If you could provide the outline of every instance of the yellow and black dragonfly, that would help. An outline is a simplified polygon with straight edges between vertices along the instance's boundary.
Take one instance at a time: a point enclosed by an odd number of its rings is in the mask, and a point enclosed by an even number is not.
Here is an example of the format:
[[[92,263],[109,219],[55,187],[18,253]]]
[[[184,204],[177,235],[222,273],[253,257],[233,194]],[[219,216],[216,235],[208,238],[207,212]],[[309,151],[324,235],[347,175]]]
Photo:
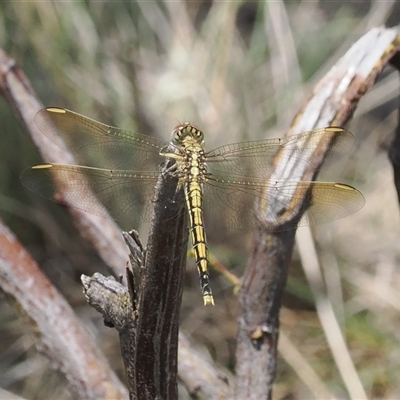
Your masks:
[[[25,186],[43,196],[101,216],[110,216],[120,221],[131,221],[146,220],[150,217],[156,181],[160,176],[160,164],[168,158],[176,162],[163,174],[178,177],[178,190],[184,190],[186,204],[189,215],[191,237],[205,306],[215,304],[209,283],[207,242],[204,226],[204,213],[217,220],[222,206],[227,217],[225,223],[234,228],[243,228],[264,217],[250,205],[257,199],[265,206],[271,204],[282,213],[290,213],[295,191],[302,188],[309,193],[309,206],[306,216],[298,221],[297,226],[320,223],[344,217],[360,209],[365,203],[363,195],[356,189],[348,185],[333,182],[299,181],[301,173],[296,173],[295,165],[307,163],[306,157],[316,149],[316,145],[322,137],[335,138],[330,147],[329,152],[333,158],[349,151],[354,143],[354,137],[350,132],[338,127],[328,127],[284,138],[244,142],[225,145],[205,152],[203,132],[195,126],[187,122],[180,124],[173,130],[170,142],[165,143],[155,138],[106,125],[65,109],[57,108],[48,108],[40,110],[35,117],[35,122],[41,131],[60,147],[71,151],[80,165],[46,164],[35,165],[23,173],[22,180]],[[280,163],[290,168],[291,181],[274,179],[273,159],[281,149],[287,150]],[[55,181],[68,181],[68,192],[58,197]],[[300,156],[293,156],[299,148],[306,149]],[[110,214],[94,200],[93,195],[98,198]],[[249,213],[242,212],[244,204]]]

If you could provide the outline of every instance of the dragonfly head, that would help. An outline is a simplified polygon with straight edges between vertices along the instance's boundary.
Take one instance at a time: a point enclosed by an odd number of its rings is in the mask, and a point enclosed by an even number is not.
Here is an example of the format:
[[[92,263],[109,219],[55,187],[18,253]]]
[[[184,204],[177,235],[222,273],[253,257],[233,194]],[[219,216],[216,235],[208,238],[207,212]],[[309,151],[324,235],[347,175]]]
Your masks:
[[[193,140],[197,143],[204,145],[204,135],[202,131],[194,125],[188,122],[185,122],[175,127],[172,133],[172,140],[175,144],[180,145],[188,141],[192,141]]]

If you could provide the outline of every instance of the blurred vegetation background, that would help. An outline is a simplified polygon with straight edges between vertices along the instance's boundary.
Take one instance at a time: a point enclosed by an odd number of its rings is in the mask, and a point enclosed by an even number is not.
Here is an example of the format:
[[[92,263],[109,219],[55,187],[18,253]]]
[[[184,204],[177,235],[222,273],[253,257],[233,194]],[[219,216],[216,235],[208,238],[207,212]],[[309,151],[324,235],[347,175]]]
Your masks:
[[[205,131],[208,149],[230,142],[282,136],[313,86],[360,36],[374,26],[399,24],[400,6],[396,1],[191,1],[148,1],[0,2],[0,45],[24,70],[45,106],[65,107],[100,121],[167,140],[177,121],[192,121]],[[368,204],[355,215],[313,229],[330,296],[347,341],[350,353],[369,398],[396,398],[400,392],[400,332],[399,211],[386,151],[397,122],[397,95],[399,86],[397,74],[388,68],[374,87],[362,100],[349,127],[360,144],[351,157],[337,164],[328,176],[333,180],[353,184],[364,193]],[[100,316],[86,305],[79,279],[82,274],[108,271],[87,241],[78,235],[66,210],[29,192],[19,183],[19,175],[24,169],[40,160],[37,152],[14,116],[9,105],[0,98],[0,215],[35,258],[84,321],[116,370],[123,377],[117,332],[104,327]],[[295,253],[281,317],[283,330],[298,351],[280,358],[275,398],[311,398],[310,389],[299,377],[293,357],[307,363],[316,373],[328,392],[340,399],[348,397],[315,311],[314,301]],[[63,378],[52,371],[50,363],[34,349],[34,340],[8,303],[2,300],[0,304],[0,386],[31,399],[70,399]],[[188,259],[187,280],[182,309],[181,329],[223,368],[234,371],[235,332],[237,300],[229,283],[212,272],[212,283],[216,300],[216,308],[203,308],[193,261]],[[222,235],[217,225],[207,227],[210,250],[239,277],[244,268],[252,236]]]

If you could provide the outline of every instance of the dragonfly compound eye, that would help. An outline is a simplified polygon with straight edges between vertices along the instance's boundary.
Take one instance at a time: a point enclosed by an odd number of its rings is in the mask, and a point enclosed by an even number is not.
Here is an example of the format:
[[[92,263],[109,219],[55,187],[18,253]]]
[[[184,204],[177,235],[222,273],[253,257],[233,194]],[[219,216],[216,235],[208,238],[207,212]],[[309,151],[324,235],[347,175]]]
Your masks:
[[[202,131],[197,128],[193,126],[192,127],[192,132],[196,137],[200,142],[203,141],[204,137],[204,135]]]
[[[202,142],[204,138],[204,135],[202,131],[195,126],[191,124],[189,123],[191,122],[185,122],[175,127],[175,128],[172,133],[172,137],[174,142],[179,143],[185,140],[186,137],[191,137],[195,139],[199,142]]]
[[[183,131],[183,125],[177,125],[179,126],[175,127],[173,131],[171,136],[173,141],[175,142],[179,142],[181,141],[183,136],[184,136]]]

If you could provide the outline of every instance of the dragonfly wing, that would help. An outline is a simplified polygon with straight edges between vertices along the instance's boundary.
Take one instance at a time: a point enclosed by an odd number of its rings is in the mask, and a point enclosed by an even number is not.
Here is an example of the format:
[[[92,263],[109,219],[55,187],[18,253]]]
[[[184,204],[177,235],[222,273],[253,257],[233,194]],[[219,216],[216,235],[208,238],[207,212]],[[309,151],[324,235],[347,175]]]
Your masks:
[[[48,199],[89,212],[102,217],[111,217],[123,223],[126,227],[131,229],[141,221],[149,220],[152,210],[152,201],[154,194],[155,186],[159,173],[143,173],[121,170],[110,170],[70,165],[52,164],[35,166],[23,172],[20,179],[26,187]],[[62,192],[58,191],[61,186]]]
[[[326,157],[327,161],[331,160],[335,160],[348,153],[354,148],[355,142],[354,136],[348,131],[342,128],[336,127],[327,127],[279,139],[269,139],[265,140],[236,143],[223,146],[209,152],[206,155],[210,173],[217,175],[233,174],[239,176],[265,179],[269,177],[275,168],[273,161],[279,150],[284,147],[286,151],[282,153],[279,162],[284,164],[293,163],[294,159],[299,164],[308,164],[311,156],[320,144],[322,140],[326,140],[329,146],[329,150]],[[302,177],[296,175],[296,169],[293,169],[292,179]]]
[[[299,226],[303,226],[319,224],[342,218],[358,211],[365,205],[365,199],[362,193],[353,187],[345,184],[329,182],[310,182],[311,186],[311,204],[307,211],[302,217],[298,225]]]
[[[108,168],[149,171],[157,171],[162,158],[158,153],[164,144],[156,139],[149,136],[139,134],[106,125],[68,110],[57,108],[47,108],[39,111],[35,117],[35,123],[46,136],[61,148],[71,151],[79,164],[102,168],[106,164]]]
[[[358,211],[366,202],[361,192],[348,185],[329,182],[270,182],[266,184],[260,180],[244,180],[239,177],[231,178],[211,176],[204,188],[205,194],[205,212],[210,214],[207,219],[222,221],[229,227],[239,229],[254,227],[257,221],[265,221],[265,225],[276,228],[283,213],[295,216],[298,207],[302,204],[304,193],[308,191],[310,203],[307,213],[301,218],[296,226],[315,225],[344,217]],[[261,206],[255,207],[256,200]],[[270,210],[274,210],[273,214]]]
[[[215,180],[210,178],[204,186],[204,210],[206,221],[206,227],[216,223],[223,226],[235,229],[244,229],[253,227],[255,223],[254,206],[256,199],[260,197],[261,191],[261,186],[250,186],[219,180],[218,178]]]

